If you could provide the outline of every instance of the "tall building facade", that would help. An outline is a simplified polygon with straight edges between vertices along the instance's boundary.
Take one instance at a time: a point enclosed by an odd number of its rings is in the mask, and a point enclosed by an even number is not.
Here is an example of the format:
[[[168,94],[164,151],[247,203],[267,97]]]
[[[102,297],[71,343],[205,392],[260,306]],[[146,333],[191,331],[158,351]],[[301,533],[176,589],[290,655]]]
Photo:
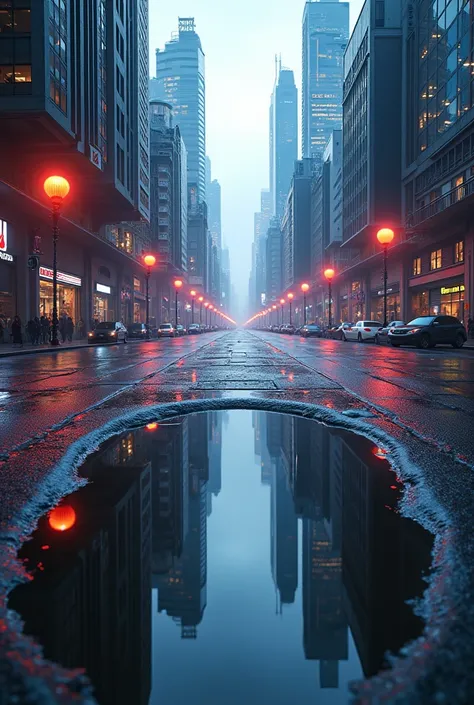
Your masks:
[[[164,50],[156,49],[156,78],[151,80],[150,85],[151,97],[166,101],[172,105],[176,124],[179,126],[188,154],[188,184],[199,203],[206,199],[205,92],[205,79],[204,56],[200,39],[195,30],[194,18],[179,18],[179,30],[165,46]]]
[[[221,304],[221,278],[222,244],[221,207],[221,186],[217,179],[211,179],[210,160],[208,160],[208,176],[207,195],[208,217],[208,224],[210,236],[211,248],[210,258],[211,262],[210,287],[210,293],[213,299],[217,304]]]
[[[250,303],[253,310],[258,310],[265,301],[266,297],[265,291],[266,285],[266,235],[270,223],[272,206],[271,201],[271,194],[269,189],[262,189],[261,194],[261,207],[259,212],[254,214],[254,243],[252,259],[252,270],[250,280],[251,284],[250,299]]]
[[[282,289],[282,236],[279,219],[275,217],[271,219],[266,238],[266,295],[268,302],[277,301]]]
[[[349,2],[327,2],[318,0],[314,2],[306,2],[303,17],[302,63],[303,69],[302,104],[302,149],[303,157],[311,157],[321,159],[326,144],[333,130],[341,128],[342,121],[343,73],[343,57],[349,34]]]
[[[167,270],[167,265],[178,271],[186,271],[187,267],[187,155],[185,146],[178,127],[173,125],[172,109],[170,105],[153,99],[150,104],[151,198],[150,238],[152,249],[159,254],[159,267]]]
[[[272,214],[281,219],[283,215],[294,167],[298,154],[298,98],[293,71],[280,67],[271,100],[270,115],[270,187]]]
[[[313,159],[303,159],[295,163],[295,171],[291,183],[281,227],[282,235],[282,291],[287,290],[308,278],[310,274],[311,250],[310,225],[311,217],[311,184],[313,176],[314,163]]]
[[[120,319],[124,295],[133,285],[133,277],[144,282],[145,272],[139,261],[141,254],[132,247],[122,247],[102,226],[149,218],[148,41],[148,5],[147,1],[114,3],[103,0],[86,0],[80,3],[39,0],[19,3],[10,1],[2,3],[0,42],[0,112],[2,124],[0,143],[4,157],[0,166],[1,221],[5,223],[6,255],[1,257],[1,272],[0,313],[8,319],[17,313],[24,319],[52,314],[52,251],[49,219],[42,187],[45,177],[58,172],[70,181],[71,191],[64,205],[58,254],[60,315],[67,314],[76,322],[82,317],[87,326],[98,310],[105,321]],[[27,267],[28,257],[33,254],[40,256],[40,266],[30,273]]]

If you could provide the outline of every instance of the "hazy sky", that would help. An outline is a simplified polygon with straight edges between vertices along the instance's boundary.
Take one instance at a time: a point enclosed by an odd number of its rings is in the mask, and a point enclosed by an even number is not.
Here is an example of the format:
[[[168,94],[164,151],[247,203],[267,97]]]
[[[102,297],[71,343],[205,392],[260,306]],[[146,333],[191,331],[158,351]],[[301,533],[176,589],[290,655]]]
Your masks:
[[[155,48],[162,48],[178,25],[178,16],[194,17],[205,55],[206,77],[206,130],[207,152],[212,162],[212,176],[220,181],[222,189],[222,224],[224,241],[229,245],[231,261],[231,275],[241,303],[247,296],[253,236],[253,213],[259,210],[260,190],[268,187],[268,112],[274,77],[274,56],[281,53],[283,65],[294,70],[299,94],[301,93],[301,30],[304,0],[179,0],[171,3],[166,0],[150,0],[150,75],[155,76]],[[362,6],[362,0],[354,0],[351,4],[351,28]]]

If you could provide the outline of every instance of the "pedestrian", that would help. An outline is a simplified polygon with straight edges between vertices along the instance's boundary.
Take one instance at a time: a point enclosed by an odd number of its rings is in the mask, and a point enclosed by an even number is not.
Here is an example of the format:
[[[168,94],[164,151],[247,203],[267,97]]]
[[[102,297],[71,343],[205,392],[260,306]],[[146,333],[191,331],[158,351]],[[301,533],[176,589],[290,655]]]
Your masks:
[[[33,319],[30,319],[27,324],[26,328],[29,340],[33,346],[35,343],[36,335],[35,328],[35,324]]]
[[[83,339],[84,335],[84,322],[82,317],[78,320],[77,326],[78,338],[81,339]]]
[[[66,340],[67,334],[67,318],[65,314],[64,313],[61,317],[59,324],[59,331],[63,344]]]
[[[34,327],[35,345],[39,345],[41,341],[41,325],[40,320],[36,315],[34,318]]]
[[[69,342],[72,342],[74,331],[74,323],[71,317],[67,317],[66,324],[66,332],[67,338]]]
[[[22,325],[20,317],[16,315],[13,320],[11,327],[12,333],[13,345],[18,345],[23,348]]]
[[[41,335],[41,340],[42,344],[47,344],[49,341],[49,322],[46,316],[42,315],[40,319]]]

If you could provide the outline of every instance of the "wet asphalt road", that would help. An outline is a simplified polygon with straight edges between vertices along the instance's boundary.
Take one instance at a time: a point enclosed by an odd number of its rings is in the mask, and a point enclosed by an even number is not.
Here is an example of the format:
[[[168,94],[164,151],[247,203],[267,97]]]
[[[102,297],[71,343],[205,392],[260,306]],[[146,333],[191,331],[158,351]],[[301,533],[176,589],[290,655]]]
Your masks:
[[[473,413],[474,351],[445,349],[420,351],[284,336],[268,333],[239,331],[170,340],[0,359],[0,566],[0,624],[11,624],[6,610],[5,593],[21,572],[15,553],[42,514],[72,488],[73,468],[61,465],[61,477],[50,472],[74,442],[128,412],[134,413],[156,404],[193,400],[220,399],[224,405],[252,402],[255,407],[284,400],[317,404],[316,418],[339,412],[355,416],[354,421],[340,413],[328,422],[355,424],[352,429],[386,433],[384,444],[407,487],[405,511],[439,536],[434,561],[443,568],[430,588],[430,605],[426,641],[420,643],[420,659],[431,654],[423,681],[424,695],[403,703],[434,703],[433,693],[441,689],[448,699],[438,701],[452,705],[472,703],[474,675],[472,652],[474,637],[474,611],[464,596],[474,594],[472,519],[474,515],[474,417]],[[2,653],[14,654],[15,628],[0,631],[0,670]],[[20,655],[16,664],[21,673],[23,660]],[[403,663],[397,672],[397,678],[403,677]]]

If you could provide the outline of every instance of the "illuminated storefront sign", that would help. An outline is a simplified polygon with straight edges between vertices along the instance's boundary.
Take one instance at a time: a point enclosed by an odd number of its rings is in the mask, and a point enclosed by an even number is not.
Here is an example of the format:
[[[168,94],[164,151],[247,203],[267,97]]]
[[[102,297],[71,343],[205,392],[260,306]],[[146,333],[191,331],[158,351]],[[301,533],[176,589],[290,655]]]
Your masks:
[[[465,286],[463,285],[455,285],[457,286],[447,287],[441,287],[441,295],[448,295],[453,294],[460,293],[465,291]]]
[[[111,287],[109,286],[98,283],[96,285],[96,290],[97,292],[109,295],[111,294]]]
[[[6,251],[8,242],[7,235],[7,225],[6,221],[0,220],[0,259],[9,262],[13,262],[13,256]]]
[[[63,284],[75,286],[80,287],[82,283],[81,278],[73,275],[58,271],[57,274],[57,281]],[[53,271],[50,267],[39,266],[39,276],[40,278],[52,281],[53,279]]]

